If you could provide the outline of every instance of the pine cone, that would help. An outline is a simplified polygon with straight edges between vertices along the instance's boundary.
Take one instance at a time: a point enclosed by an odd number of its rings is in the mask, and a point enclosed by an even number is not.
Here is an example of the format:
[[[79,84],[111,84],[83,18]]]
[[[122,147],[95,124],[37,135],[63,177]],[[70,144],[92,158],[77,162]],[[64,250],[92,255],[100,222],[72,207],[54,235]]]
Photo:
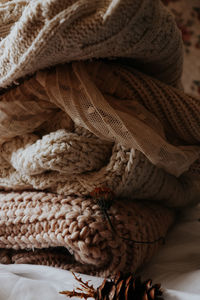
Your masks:
[[[72,292],[68,291],[61,292],[59,293],[64,294],[70,297],[78,296],[85,299],[92,297],[96,300],[155,300],[161,300],[162,291],[160,287],[160,284],[156,284],[152,285],[151,279],[144,282],[141,281],[140,277],[135,277],[131,274],[124,276],[119,272],[116,277],[112,280],[105,279],[101,285],[95,290],[93,287],[88,285],[88,282],[84,283],[81,278],[78,278],[74,273],[74,276],[81,284],[83,292],[77,292],[73,290]]]
[[[161,299],[162,292],[160,288],[160,284],[156,284],[152,286],[152,282],[150,279],[144,282],[141,281],[140,277],[135,277],[132,275],[123,276],[122,273],[118,273],[118,274],[113,281],[109,281],[105,279],[100,287],[97,288],[97,294],[95,299],[98,300],[129,300],[133,299],[138,300],[152,300]]]

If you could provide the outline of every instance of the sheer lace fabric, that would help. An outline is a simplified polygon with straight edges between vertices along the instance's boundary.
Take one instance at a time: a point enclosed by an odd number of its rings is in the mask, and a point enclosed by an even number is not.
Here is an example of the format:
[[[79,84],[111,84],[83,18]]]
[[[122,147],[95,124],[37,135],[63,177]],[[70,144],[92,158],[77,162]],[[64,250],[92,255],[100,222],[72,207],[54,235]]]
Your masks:
[[[134,148],[140,151],[154,164],[172,174],[178,176],[187,171],[193,162],[197,159],[200,152],[199,147],[195,145],[200,141],[199,126],[199,117],[194,121],[194,117],[190,118],[194,111],[195,117],[200,109],[199,101],[186,95],[181,91],[171,88],[155,80],[151,80],[148,76],[142,75],[143,81],[148,82],[150,79],[154,84],[142,88],[141,79],[135,76],[131,72],[125,69],[130,75],[129,80],[131,84],[131,75],[133,78],[131,89],[135,91],[135,98],[129,98],[128,89],[123,95],[124,99],[120,99],[120,93],[117,91],[124,85],[125,77],[120,66],[112,64],[109,65],[98,63],[90,65],[80,62],[57,67],[56,69],[50,72],[41,72],[37,74],[37,79],[44,87],[49,97],[50,101],[57,105],[69,115],[75,123],[86,128],[100,138],[119,143],[128,148]],[[169,103],[165,110],[165,117],[164,124],[162,124],[163,106],[161,94],[162,92]],[[148,102],[153,98],[151,110],[150,112],[140,102],[140,97],[143,97],[143,102]],[[172,125],[174,133],[171,139],[175,144],[168,142],[165,132],[170,132]],[[154,115],[153,109],[159,106],[161,114]],[[183,106],[185,116],[181,115],[181,106]],[[107,86],[103,86],[104,77],[104,73]],[[98,89],[98,77],[102,78]],[[173,119],[176,119],[176,124],[173,124]],[[110,85],[108,88],[108,76]],[[193,139],[193,145],[190,143]],[[185,129],[182,128],[186,125]]]

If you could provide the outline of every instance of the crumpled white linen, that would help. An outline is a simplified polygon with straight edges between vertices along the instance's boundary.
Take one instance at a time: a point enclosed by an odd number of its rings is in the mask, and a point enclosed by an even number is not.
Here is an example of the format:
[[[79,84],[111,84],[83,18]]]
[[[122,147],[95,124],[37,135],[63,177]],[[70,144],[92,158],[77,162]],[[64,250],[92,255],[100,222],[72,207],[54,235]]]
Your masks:
[[[167,290],[164,299],[169,300],[194,300],[200,300],[200,205],[197,206],[190,209],[186,208],[180,216],[179,220],[170,233],[166,241],[166,245],[159,251],[151,261],[141,272],[142,276],[145,278],[152,278],[154,282],[160,282]]]
[[[200,246],[200,205],[189,210],[187,209],[181,214],[179,222],[174,227],[166,240],[166,244],[145,268],[140,271],[143,279],[152,278],[154,283],[161,282],[164,289],[165,287],[164,300],[200,300]],[[53,300],[71,299],[59,294],[59,291],[68,290],[72,290],[76,287],[80,287],[79,283],[75,280],[71,272],[45,266],[21,265],[0,265],[0,300],[40,300],[44,299]],[[95,287],[101,285],[102,279],[93,276],[81,275],[83,280],[90,280]],[[81,299],[73,297],[74,300]]]

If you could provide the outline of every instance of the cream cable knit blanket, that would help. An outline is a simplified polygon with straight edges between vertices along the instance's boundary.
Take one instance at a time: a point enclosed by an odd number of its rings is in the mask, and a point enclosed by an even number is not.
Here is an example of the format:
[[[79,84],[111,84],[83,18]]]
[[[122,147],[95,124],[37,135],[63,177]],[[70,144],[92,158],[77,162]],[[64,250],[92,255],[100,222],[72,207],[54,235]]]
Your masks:
[[[0,35],[2,39],[0,43],[0,87],[4,88],[26,74],[31,74],[39,69],[60,63],[78,60],[84,60],[94,58],[124,58],[134,60],[148,72],[167,83],[175,84],[179,81],[182,70],[182,51],[181,36],[172,17],[159,0],[70,0],[66,1],[60,0],[22,0],[4,1],[0,0]]]
[[[122,197],[158,200],[169,206],[177,207],[196,202],[200,195],[198,181],[191,173],[198,169],[196,161],[199,155],[199,101],[185,95],[180,91],[134,70],[133,65],[167,83],[175,86],[179,85],[182,66],[182,46],[179,33],[172,17],[158,0],[107,0],[33,1],[0,1],[0,85],[1,89],[0,110],[0,186],[3,191],[0,195],[0,247],[14,250],[1,250],[0,261],[6,263],[15,262],[46,263],[93,274],[110,275],[120,270],[133,271],[151,257],[159,243],[139,245],[129,241],[124,241],[115,235],[103,219],[101,212],[94,199],[88,198],[88,194],[96,187],[107,186],[114,190],[119,200],[114,203],[109,210],[110,217],[119,234],[138,241],[152,241],[164,236],[173,219],[173,213],[169,209],[151,203],[127,202]],[[25,76],[32,74],[39,69],[74,60],[85,60],[91,58],[112,58],[119,59],[117,63],[106,62],[76,63],[60,66],[40,72],[16,88],[7,91],[3,89]],[[58,246],[66,248],[73,254],[73,258],[59,256],[50,250],[32,250]],[[24,251],[18,249],[29,250],[26,255]],[[70,259],[75,260],[71,266]]]

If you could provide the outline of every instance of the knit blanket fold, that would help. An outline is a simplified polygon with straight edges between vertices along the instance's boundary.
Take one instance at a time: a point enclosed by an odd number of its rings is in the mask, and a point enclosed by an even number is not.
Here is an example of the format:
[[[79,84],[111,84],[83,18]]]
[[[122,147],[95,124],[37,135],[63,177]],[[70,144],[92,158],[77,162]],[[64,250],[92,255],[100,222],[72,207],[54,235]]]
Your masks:
[[[168,228],[172,223],[174,215],[170,210],[154,204],[134,202],[115,201],[109,210],[109,215],[112,223],[116,230],[121,236],[116,235],[111,229],[108,222],[103,218],[102,213],[98,205],[91,198],[71,197],[65,197],[48,193],[25,192],[21,193],[1,193],[0,196],[0,230],[1,234],[0,241],[0,247],[4,248],[17,250],[23,249],[19,251],[3,250],[0,251],[0,262],[9,263],[35,263],[43,264],[48,262],[48,264],[80,272],[84,272],[96,275],[107,276],[114,275],[118,270],[130,271],[134,271],[142,264],[150,258],[162,242],[159,238],[164,237]],[[65,252],[58,255],[59,251],[54,252],[50,249],[46,251],[38,251],[37,249],[53,247],[58,247],[58,246],[67,248],[73,256],[74,260]],[[128,240],[123,240],[123,238],[133,239],[139,241],[145,241],[154,242],[151,244],[135,244]],[[24,249],[29,249],[29,252],[21,251]],[[161,226],[156,226],[159,220]]]
[[[138,72],[133,69],[129,70],[117,64],[101,63],[80,64],[85,74],[92,72],[89,83],[95,87],[95,91],[90,89],[84,90],[82,84],[78,85],[69,65],[65,65],[37,73],[34,77],[1,96],[0,108],[3,117],[0,123],[1,141],[2,145],[0,158],[2,163],[0,181],[0,187],[7,190],[21,190],[28,189],[45,190],[64,195],[87,195],[97,187],[106,186],[115,191],[116,196],[143,199],[150,199],[164,201],[166,205],[175,207],[182,206],[198,201],[199,195],[199,189],[194,178],[186,172],[178,178],[165,171],[182,172],[190,167],[198,157],[200,149],[196,145],[200,140],[199,104],[197,100],[184,94],[177,89],[169,89],[166,85]],[[108,76],[112,85],[102,84],[104,76]],[[184,115],[177,113],[181,104]],[[127,74],[129,79],[129,85],[124,84]],[[117,90],[118,85],[126,88]],[[167,135],[171,138],[171,143],[167,140]],[[32,105],[31,114],[29,109]]]
[[[173,222],[175,217],[173,208],[194,204],[199,201],[200,109],[200,101],[183,93],[179,88],[182,69],[182,46],[181,37],[173,18],[158,0],[71,0],[67,1],[57,0],[15,0],[11,1],[0,1],[0,162],[0,263],[32,263],[47,264],[81,272],[104,276],[113,276],[118,271],[135,271],[155,253]],[[99,188],[114,193],[114,200],[105,212],[90,192]],[[108,194],[101,194],[100,200],[106,201]]]
[[[159,0],[152,1],[148,0],[72,0],[68,1],[58,0],[43,1],[39,0],[13,0],[0,3],[0,35],[2,39],[0,43],[0,87],[4,88],[25,75],[31,74],[39,69],[62,63],[78,60],[84,60],[94,58],[124,58],[136,61],[142,68],[145,64],[146,71],[163,81],[175,85],[179,82],[182,70],[182,49],[181,36],[173,18]],[[11,24],[10,31],[4,29],[5,24]]]
[[[50,93],[46,91],[45,82],[52,84],[52,77],[57,69],[53,69],[32,78],[1,96],[2,119],[0,125],[2,134],[1,147],[1,166],[0,187],[5,191],[0,194],[0,231],[0,246],[2,250],[0,256],[0,262],[9,263],[32,263],[47,264],[76,271],[105,276],[114,276],[118,270],[128,271],[134,271],[152,256],[160,244],[158,240],[165,235],[174,218],[174,212],[166,207],[153,204],[150,200],[156,200],[165,205],[173,207],[179,207],[197,202],[200,194],[198,181],[191,174],[191,170],[177,178],[154,165],[139,151],[133,148],[129,148],[111,140],[99,138],[87,128],[82,127],[72,112],[72,120],[59,102],[60,97],[48,99]],[[136,72],[137,75],[132,83],[130,91],[139,93],[138,82],[141,76],[144,82],[152,81],[165,95],[165,101],[172,101],[176,94],[175,106],[179,104],[179,98],[185,105],[185,112],[198,109],[198,102],[178,90],[171,90],[163,84],[159,85],[156,81]],[[112,223],[112,227],[105,220],[101,210],[93,198],[87,196],[96,188],[105,186],[114,191],[118,199],[111,207],[108,212]],[[188,144],[199,139],[198,130],[194,131],[199,125],[194,116],[193,127],[187,121],[188,114],[185,114],[185,124],[188,131],[184,131],[175,117],[176,129],[171,137],[173,142],[181,136]],[[139,107],[149,107],[149,112],[159,105],[162,109],[161,100],[146,102],[139,102]],[[131,101],[125,99],[120,101],[115,90],[112,89],[118,103],[117,109],[127,101],[129,101],[129,112],[134,111],[136,105],[131,106]],[[164,126],[156,130],[165,139],[165,132],[170,133],[170,129],[164,121]],[[147,99],[158,99],[153,97],[154,85],[146,89]],[[49,249],[55,247],[65,247],[72,255]],[[163,117],[160,113],[160,120],[152,118],[159,124]],[[105,86],[102,94],[109,95]],[[68,99],[67,88],[64,84],[65,95]],[[149,203],[139,202],[139,199],[146,199]],[[78,118],[87,125],[86,118]],[[119,236],[112,231],[113,225]],[[64,73],[67,77],[67,65]],[[51,99],[58,99],[54,104]],[[83,110],[76,106],[82,114]],[[31,115],[29,108],[32,104]],[[69,106],[73,102],[68,100]],[[17,116],[13,107],[17,109]],[[122,237],[129,237],[124,241]],[[174,112],[169,110],[171,116]],[[87,106],[87,111],[92,109]],[[186,134],[191,130],[191,135]],[[133,69],[130,77],[134,74]],[[116,64],[116,69],[120,67]]]

